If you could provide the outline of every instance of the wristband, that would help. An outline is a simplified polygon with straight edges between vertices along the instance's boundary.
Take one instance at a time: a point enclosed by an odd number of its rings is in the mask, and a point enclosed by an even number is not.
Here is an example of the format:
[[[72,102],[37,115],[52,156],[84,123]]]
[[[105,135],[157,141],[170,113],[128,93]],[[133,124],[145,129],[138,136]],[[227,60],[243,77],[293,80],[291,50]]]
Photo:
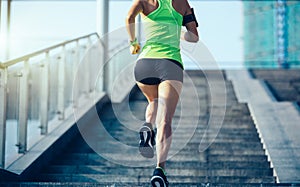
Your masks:
[[[133,41],[130,41],[129,39],[129,44],[132,46],[134,46],[138,44],[137,39],[136,37]]]

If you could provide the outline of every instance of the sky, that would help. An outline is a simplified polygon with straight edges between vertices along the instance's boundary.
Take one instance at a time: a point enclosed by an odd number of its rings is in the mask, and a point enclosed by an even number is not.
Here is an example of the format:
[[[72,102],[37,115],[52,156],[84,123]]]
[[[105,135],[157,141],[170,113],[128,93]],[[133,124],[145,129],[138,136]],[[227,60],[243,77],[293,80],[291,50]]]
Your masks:
[[[95,32],[97,27],[96,14],[96,1],[85,1],[63,2],[55,1],[50,2],[44,1],[40,2],[22,1],[15,1],[12,5],[11,38],[10,47],[11,45],[10,58],[15,58],[58,43],[90,33]],[[190,1],[191,6],[194,8],[199,24],[198,30],[200,34],[201,40],[208,48],[215,58],[218,63],[223,67],[237,67],[241,66],[243,58],[243,10],[241,1],[205,1]],[[110,1],[109,28],[109,33],[125,27],[125,18],[131,4],[131,1]],[[6,59],[4,43],[6,39],[5,26],[5,11],[1,11],[0,55],[0,62]],[[6,2],[2,2],[2,10],[5,10]]]

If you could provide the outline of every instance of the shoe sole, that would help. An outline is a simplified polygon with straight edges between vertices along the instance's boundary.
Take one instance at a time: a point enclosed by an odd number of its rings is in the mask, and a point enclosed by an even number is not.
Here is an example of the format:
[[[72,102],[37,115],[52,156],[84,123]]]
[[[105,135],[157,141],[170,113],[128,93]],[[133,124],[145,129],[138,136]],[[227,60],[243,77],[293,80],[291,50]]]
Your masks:
[[[145,126],[143,126],[140,130],[139,135],[140,133],[140,140],[139,151],[141,155],[147,158],[153,158],[154,156],[154,151],[152,145],[150,144],[151,138],[151,129],[149,127]]]
[[[167,186],[164,181],[162,177],[158,176],[153,176],[151,179],[151,185],[154,187],[167,187]]]

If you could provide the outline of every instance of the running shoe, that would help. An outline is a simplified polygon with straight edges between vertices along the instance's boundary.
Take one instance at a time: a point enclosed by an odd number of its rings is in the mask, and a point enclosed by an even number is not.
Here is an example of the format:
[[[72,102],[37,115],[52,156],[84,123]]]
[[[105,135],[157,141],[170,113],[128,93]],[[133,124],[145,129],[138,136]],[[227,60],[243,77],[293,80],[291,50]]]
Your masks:
[[[155,143],[155,134],[153,130],[152,129],[152,125],[149,123],[145,123],[141,128],[139,134],[140,135],[139,150],[142,156],[146,157],[147,158],[153,158],[154,156],[154,151],[153,147]]]
[[[165,174],[164,173],[163,169],[158,167],[154,170],[153,175],[151,179],[151,183],[153,187],[168,187],[169,182],[168,182]]]

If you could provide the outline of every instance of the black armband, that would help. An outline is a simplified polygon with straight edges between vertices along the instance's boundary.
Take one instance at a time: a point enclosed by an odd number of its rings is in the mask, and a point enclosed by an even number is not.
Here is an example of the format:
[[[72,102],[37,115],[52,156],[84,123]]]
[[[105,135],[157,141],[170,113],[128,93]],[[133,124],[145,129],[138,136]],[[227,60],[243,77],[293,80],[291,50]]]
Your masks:
[[[196,19],[196,16],[195,16],[193,8],[191,8],[192,14],[187,15],[183,16],[183,20],[182,25],[184,26],[188,23],[194,21],[195,21],[196,25],[196,27],[198,27],[198,23]]]

